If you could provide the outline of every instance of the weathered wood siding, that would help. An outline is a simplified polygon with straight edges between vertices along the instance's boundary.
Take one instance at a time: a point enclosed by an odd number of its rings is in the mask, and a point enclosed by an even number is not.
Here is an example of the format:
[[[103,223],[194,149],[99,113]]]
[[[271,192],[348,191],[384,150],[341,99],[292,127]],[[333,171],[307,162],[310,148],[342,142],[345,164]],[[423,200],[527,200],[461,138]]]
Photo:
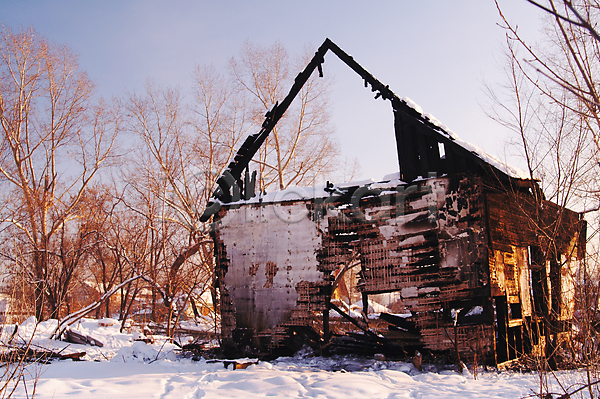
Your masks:
[[[574,276],[579,260],[584,255],[585,241],[585,225],[577,213],[540,198],[537,203],[533,195],[516,192],[505,192],[491,191],[486,193],[490,239],[489,263],[491,295],[494,299],[497,317],[496,324],[497,338],[495,355],[498,363],[515,358],[530,351],[538,353],[543,349],[534,347],[545,343],[538,338],[532,339],[531,335],[557,334],[565,327],[560,327],[560,321],[568,321],[573,318],[574,300]]]
[[[557,233],[556,246],[566,260],[564,264],[573,266],[580,255],[577,214],[545,201],[540,208],[531,202],[531,196],[489,191],[480,178],[467,175],[455,175],[418,181],[411,185],[386,183],[332,190],[330,197],[278,202],[251,201],[222,209],[215,235],[215,251],[221,296],[222,333],[225,344],[254,346],[266,351],[284,345],[300,327],[308,327],[327,340],[329,304],[332,298],[334,279],[351,262],[360,261],[360,271],[351,290],[367,297],[394,292],[395,306],[412,315],[400,322],[389,318],[370,322],[369,328],[400,345],[416,344],[434,350],[452,350],[457,340],[459,350],[466,355],[496,356],[498,362],[513,358],[526,351],[524,322],[534,314],[530,292],[548,292],[552,286],[546,281],[531,282],[530,247],[541,243],[532,226],[542,226]],[[546,296],[545,310],[551,308],[550,301],[563,302],[560,312],[563,318],[572,317],[572,285],[565,284],[550,297]],[[367,320],[347,324],[353,329]]]
[[[461,349],[470,350],[467,346],[475,341],[485,350],[493,349],[492,311],[489,300],[487,258],[487,235],[485,227],[483,192],[479,180],[462,176],[432,178],[411,187],[402,186],[389,191],[365,191],[359,201],[354,200],[360,206],[341,208],[327,220],[327,236],[319,253],[320,262],[327,267],[347,263],[352,252],[359,252],[362,265],[362,278],[359,283],[359,289],[368,295],[396,291],[400,292],[403,306],[414,315],[407,320],[413,321],[424,347],[441,350],[452,348],[454,321],[451,314],[453,309],[460,314],[458,333]],[[462,317],[478,305],[483,310],[477,317]],[[468,326],[472,323],[486,326],[485,328]]]
[[[471,350],[474,341],[485,351],[493,349],[492,308],[489,300],[487,238],[482,186],[478,179],[461,176],[425,179],[411,186],[359,187],[343,195],[284,203],[248,204],[222,211],[223,224],[216,232],[216,253],[221,286],[223,335],[225,340],[235,340],[235,331],[250,329],[253,336],[269,336],[274,340],[268,345],[276,345],[285,338],[286,327],[293,325],[310,325],[322,332],[317,315],[325,309],[331,297],[332,272],[351,261],[357,255],[362,265],[357,289],[368,295],[398,291],[404,309],[413,313],[410,322],[422,345],[435,350],[449,349],[453,346],[454,316],[458,318],[458,336],[462,350]]]

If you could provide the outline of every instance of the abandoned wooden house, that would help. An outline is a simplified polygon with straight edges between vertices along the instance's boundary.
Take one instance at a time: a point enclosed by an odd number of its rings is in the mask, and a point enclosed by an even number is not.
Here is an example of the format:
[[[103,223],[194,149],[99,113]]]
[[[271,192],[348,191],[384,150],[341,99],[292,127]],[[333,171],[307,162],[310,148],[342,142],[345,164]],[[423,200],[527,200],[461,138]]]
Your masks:
[[[223,347],[234,354],[265,354],[297,349],[304,343],[361,351],[414,354],[414,348],[434,353],[445,351],[498,364],[533,351],[545,351],[546,337],[567,329],[573,316],[574,282],[572,275],[584,255],[585,223],[577,213],[545,200],[538,183],[461,141],[431,118],[423,115],[410,101],[399,98],[328,39],[298,78],[288,97],[270,112],[260,133],[249,137],[222,177],[205,217],[213,215],[216,268],[219,289]],[[321,65],[326,50],[333,51],[365,80],[380,97],[391,102],[394,114],[399,166],[399,173],[382,182],[361,184],[328,184],[322,188],[296,188],[277,193],[255,195],[247,164],[308,76]]]

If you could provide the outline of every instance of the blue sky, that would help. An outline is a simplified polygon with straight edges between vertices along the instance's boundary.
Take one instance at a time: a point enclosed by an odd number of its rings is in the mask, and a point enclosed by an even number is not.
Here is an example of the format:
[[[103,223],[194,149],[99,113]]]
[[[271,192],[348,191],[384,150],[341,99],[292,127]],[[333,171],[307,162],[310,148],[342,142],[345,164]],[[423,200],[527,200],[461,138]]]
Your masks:
[[[503,159],[509,133],[486,116],[482,108],[488,102],[483,87],[484,80],[493,86],[501,83],[500,63],[504,35],[493,0],[360,1],[170,1],[142,0],[64,1],[22,1],[0,0],[0,18],[3,24],[14,28],[31,26],[48,38],[60,44],[67,44],[80,56],[80,64],[97,84],[99,94],[109,97],[140,89],[147,77],[167,86],[178,85],[185,91],[190,87],[192,71],[195,65],[211,64],[224,69],[229,58],[237,54],[245,40],[267,46],[279,40],[291,54],[298,54],[307,44],[316,49],[327,36],[401,97],[409,97],[464,139]],[[332,118],[345,155],[359,157],[363,172],[361,178],[378,178],[398,170],[391,108],[388,102],[374,100],[370,90],[364,89],[362,81],[332,54],[327,54],[324,72],[334,76],[331,98]],[[531,37],[536,37],[539,25],[540,12],[524,0],[498,0],[510,20],[519,22],[520,28]]]

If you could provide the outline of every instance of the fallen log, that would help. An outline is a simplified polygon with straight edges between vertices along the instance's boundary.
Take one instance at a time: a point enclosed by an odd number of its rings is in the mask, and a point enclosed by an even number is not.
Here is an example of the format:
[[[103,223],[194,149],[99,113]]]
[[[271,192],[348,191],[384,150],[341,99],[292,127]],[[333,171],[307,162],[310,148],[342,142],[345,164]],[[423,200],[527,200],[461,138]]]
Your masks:
[[[88,345],[94,346],[103,347],[103,343],[92,337],[84,335],[70,329],[66,329],[65,334],[64,341],[77,344]]]
[[[86,355],[86,352],[62,353],[53,351],[46,349],[35,349],[28,347],[27,348],[15,347],[0,354],[0,365],[12,364],[16,361],[20,361],[42,363],[47,363],[53,359],[65,360],[70,359],[74,361],[78,361],[82,360],[82,357]]]

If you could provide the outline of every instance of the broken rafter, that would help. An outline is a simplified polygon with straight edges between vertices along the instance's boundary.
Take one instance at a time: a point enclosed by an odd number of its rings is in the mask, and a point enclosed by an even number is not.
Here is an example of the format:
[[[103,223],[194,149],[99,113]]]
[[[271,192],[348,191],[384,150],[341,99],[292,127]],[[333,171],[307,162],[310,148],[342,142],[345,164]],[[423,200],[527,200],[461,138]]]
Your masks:
[[[378,335],[366,328],[356,319],[342,311],[341,309],[332,303],[328,303],[330,307],[344,318],[349,321],[360,329],[368,335],[377,339],[381,339]]]
[[[271,132],[314,71],[318,69],[319,75],[323,77],[322,66],[326,52],[330,50],[365,80],[365,87],[370,84],[376,99],[380,97],[385,100],[394,100],[401,101],[390,89],[361,66],[349,55],[327,38],[319,48],[305,69],[297,75],[293,85],[288,94],[281,103],[277,102],[271,110],[267,112],[261,130],[257,133],[248,136],[232,160],[217,181],[218,186],[214,192],[205,211],[200,220],[205,222],[220,209],[220,202],[229,202],[233,199],[230,190],[234,187],[234,197],[240,194],[241,178],[242,171],[247,168],[249,163]]]

